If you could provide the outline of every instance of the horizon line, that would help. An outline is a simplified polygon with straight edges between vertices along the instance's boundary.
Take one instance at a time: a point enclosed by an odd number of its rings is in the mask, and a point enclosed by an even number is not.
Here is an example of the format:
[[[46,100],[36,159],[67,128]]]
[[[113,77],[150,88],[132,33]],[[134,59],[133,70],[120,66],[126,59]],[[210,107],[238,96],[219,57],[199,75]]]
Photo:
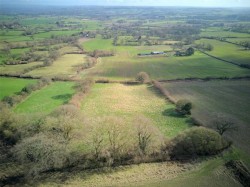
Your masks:
[[[79,6],[92,7],[149,7],[166,8],[202,8],[228,8],[233,9],[246,8],[250,8],[250,6],[214,6],[197,6],[191,5],[193,6],[185,5],[180,6],[178,5],[145,5],[95,5],[77,4],[65,4],[61,5],[53,4],[28,4],[8,3],[10,4],[6,3],[5,4],[1,4],[1,6],[27,6],[25,7],[32,6],[41,6],[66,7],[75,7]]]

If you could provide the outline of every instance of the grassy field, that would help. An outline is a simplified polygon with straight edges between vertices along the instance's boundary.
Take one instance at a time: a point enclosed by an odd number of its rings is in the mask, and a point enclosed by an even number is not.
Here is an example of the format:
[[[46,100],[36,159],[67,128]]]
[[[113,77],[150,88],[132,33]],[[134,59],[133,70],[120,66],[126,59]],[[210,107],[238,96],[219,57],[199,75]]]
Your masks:
[[[36,69],[26,74],[26,75],[30,75],[36,77],[42,76],[46,76],[51,77],[61,75],[69,76],[76,75],[76,70],[75,72],[74,66],[76,66],[84,63],[85,61],[85,57],[84,55],[76,54],[66,54],[68,55],[64,55],[55,61],[53,63],[51,66],[44,67],[37,69]]]
[[[212,121],[216,115],[221,114],[234,119],[239,127],[238,131],[229,133],[228,134],[236,145],[240,147],[249,154],[250,152],[249,146],[245,143],[250,141],[248,133],[250,129],[249,125],[250,121],[249,111],[250,101],[250,81],[241,80],[243,81],[220,81],[198,82],[187,82],[165,83],[164,85],[170,93],[175,100],[184,99],[189,99],[194,105],[194,107],[191,114],[201,121],[206,125],[213,128]]]
[[[0,39],[1,43],[3,41],[13,42],[22,41],[30,41],[33,40],[29,37],[31,36],[22,36],[22,33],[24,32],[20,31],[14,31],[16,30],[11,31],[7,30],[8,31],[4,31],[0,32]],[[1,45],[5,45],[3,44],[5,43],[1,44]]]
[[[71,97],[75,90],[71,87],[73,87],[74,83],[68,82],[56,82],[40,90],[34,92],[27,98],[22,102],[15,107],[14,111],[18,113],[32,113],[41,112],[48,113],[55,109],[57,107],[63,104],[67,103],[67,102]]]
[[[6,54],[6,52],[0,51],[0,65],[4,63],[4,60],[9,59],[7,58],[11,55],[15,57],[15,58],[20,56],[26,52],[27,52],[31,49],[29,48],[23,48],[21,49],[11,49],[9,54]]]
[[[64,178],[66,182],[61,182],[59,186],[98,186],[105,187],[109,186],[116,187],[138,187],[136,186],[145,187],[183,187],[184,183],[188,187],[196,187],[200,186],[209,187],[243,187],[240,183],[233,178],[232,173],[227,170],[224,165],[224,160],[221,158],[214,158],[201,162],[203,163],[183,164],[171,163],[167,162],[161,163],[152,163],[119,167],[110,169],[101,169],[97,171],[88,171],[75,173],[71,172],[66,174],[58,172],[52,175],[48,176],[46,180],[42,182],[39,186],[43,187],[48,186],[58,186],[58,178]]]
[[[147,72],[151,78],[156,79],[169,79],[186,78],[195,77],[199,78],[212,77],[224,77],[245,76],[250,74],[249,70],[240,68],[234,65],[228,64],[212,58],[198,52],[195,53],[195,55],[188,57],[176,57],[172,56],[168,57],[139,57],[125,53],[120,53],[112,57],[108,57],[102,58],[98,64],[93,68],[87,70],[82,73],[82,76],[93,76],[98,79],[102,78],[106,78],[115,80],[134,79],[137,73],[143,71]]]
[[[186,187],[202,186],[203,187],[240,187],[242,186],[239,182],[234,179],[233,174],[229,171],[227,169],[223,164],[224,163],[222,159],[220,158],[216,158],[218,159],[213,159],[206,161],[202,163],[195,169],[187,172],[181,173],[178,177],[171,179],[167,179],[160,181],[153,182],[149,182],[146,184],[138,184],[134,186],[147,187],[155,186],[160,187],[182,187],[184,183]]]
[[[33,66],[41,65],[44,63],[42,62],[33,62],[31,63],[26,64],[14,65],[6,65],[0,66],[0,72],[6,73],[9,74],[22,74],[25,69],[35,67]]]
[[[47,38],[51,38],[51,36],[69,36],[76,33],[80,33],[79,32],[78,30],[65,30],[60,31],[56,31],[44,32],[32,35],[35,37],[33,38],[44,38],[42,39]]]
[[[232,38],[230,37],[244,38],[248,37],[249,39],[250,35],[250,34],[245,33],[241,33],[226,31],[218,30],[218,29],[216,30],[209,30],[201,32],[200,36],[205,37],[217,37]]]
[[[103,50],[114,50],[114,52],[118,54],[122,53],[126,53],[128,55],[133,56],[137,56],[138,53],[145,53],[155,51],[170,51],[171,49],[172,48],[168,45],[163,45],[145,46],[115,46],[112,44],[113,40],[111,39],[103,39],[99,36],[97,36],[97,38],[89,40],[83,43],[82,44],[84,48],[86,51]],[[170,43],[173,42],[172,40]]]
[[[101,39],[100,36],[96,38],[88,41],[84,42],[83,46],[86,51],[92,51],[97,49],[100,50],[110,50],[115,48],[116,47],[112,45],[112,39]]]
[[[197,41],[197,43],[210,43],[214,48],[211,52],[207,52],[210,54],[217,57],[230,61],[234,62],[238,64],[250,64],[250,60],[249,62],[250,56],[250,52],[246,50],[243,50],[243,47],[242,47],[232,44],[215,40],[202,39],[202,40]]]
[[[6,78],[0,77],[0,100],[1,100],[6,96],[10,96],[20,91],[21,91],[22,88],[29,84],[35,83],[36,81],[37,80],[22,79],[10,78]]]
[[[163,97],[159,96],[157,92],[150,86],[143,85],[135,86],[128,86],[120,84],[95,84],[89,95],[84,100],[81,107],[85,115],[92,118],[101,117],[114,116],[122,118],[128,124],[132,123],[132,120],[138,116],[143,116],[151,120],[154,125],[158,127],[161,131],[167,138],[171,138],[180,132],[189,127],[189,124],[186,122],[188,118],[182,118],[174,116],[174,105],[171,104],[165,101]]]

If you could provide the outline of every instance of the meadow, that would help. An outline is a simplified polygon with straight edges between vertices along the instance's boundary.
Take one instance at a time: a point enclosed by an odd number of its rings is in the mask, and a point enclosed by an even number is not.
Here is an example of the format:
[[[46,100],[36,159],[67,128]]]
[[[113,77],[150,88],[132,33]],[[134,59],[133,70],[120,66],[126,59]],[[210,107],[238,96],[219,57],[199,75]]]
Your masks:
[[[234,62],[238,64],[249,64],[250,62],[249,63],[250,54],[248,50],[244,50],[244,48],[243,47],[228,43],[215,40],[202,39],[196,42],[199,43],[207,43],[211,44],[214,48],[211,52],[207,52],[210,54],[216,57],[222,58],[222,59]]]
[[[119,52],[114,56],[101,58],[100,62],[96,66],[81,73],[83,77],[92,76],[98,79],[123,80],[129,80],[134,79],[137,73],[143,71],[148,73],[152,79],[160,79],[160,80],[184,78],[195,78],[218,77],[225,77],[246,76],[250,74],[250,71],[247,69],[243,69],[233,65],[214,59],[203,54],[199,52],[195,52],[195,55],[187,57],[164,56],[162,57],[153,56],[149,57],[139,57],[134,55],[130,55],[129,52]],[[131,50],[135,47],[131,47],[130,46]]]
[[[38,66],[36,65],[41,65],[44,63],[42,62],[33,62],[26,64],[14,65],[10,65],[0,66],[0,72],[2,73],[15,75],[16,74],[23,74],[26,69],[32,68]]]
[[[102,118],[109,116],[111,117],[114,116],[121,118],[127,125],[132,123],[135,118],[139,116],[142,116],[149,119],[154,126],[158,127],[163,134],[168,138],[171,138],[175,136],[180,132],[188,128],[190,124],[187,122],[189,118],[176,117],[174,110],[174,105],[165,101],[165,99],[161,96],[157,92],[152,86],[141,85],[137,86],[131,86],[119,84],[95,84],[88,96],[83,100],[81,108],[83,112],[84,110],[85,115],[93,119],[97,117]]]
[[[76,54],[67,54],[60,57],[50,66],[44,67],[31,71],[24,75],[29,75],[35,77],[41,77],[45,76],[49,77],[62,76],[72,76],[76,75],[76,69],[75,71],[76,66],[81,65],[83,65],[85,61],[85,57],[84,55]]]
[[[30,95],[23,101],[14,108],[15,113],[45,113],[47,114],[51,112],[59,106],[64,104],[68,102],[71,98],[71,97],[74,93],[74,88],[73,90],[74,83],[68,82],[55,82],[45,87],[40,90],[34,92]]]
[[[17,93],[21,91],[23,87],[28,86],[26,85],[34,83],[37,81],[35,80],[26,79],[8,78],[0,77],[0,100],[1,100],[6,96],[10,96]]]
[[[250,168],[249,130],[250,82],[248,78],[250,70],[211,57],[196,50],[190,56],[186,53],[182,56],[176,56],[175,53],[182,52],[198,43],[210,43],[214,49],[206,52],[216,57],[240,64],[249,65],[250,53],[241,46],[216,40],[220,38],[230,42],[250,41],[249,26],[249,13],[228,9],[204,9],[132,7],[79,7],[64,8],[51,7],[46,10],[41,7],[28,12],[0,15],[0,75],[21,76],[17,78],[0,77],[0,101],[6,96],[11,96],[20,92],[22,88],[32,83],[42,83],[34,89],[28,87],[21,101],[12,107],[0,108],[5,112],[0,121],[0,163],[0,185],[6,181],[11,184],[8,177],[17,177],[17,181],[13,181],[13,185],[54,186],[175,186],[242,186],[229,169],[224,164],[231,160],[241,160]],[[211,157],[196,155],[191,159],[182,163],[172,159],[165,146],[173,146],[171,141],[196,125],[194,118],[204,126],[216,130],[213,120],[221,115],[237,124],[238,131],[226,132],[222,137],[233,142],[232,146],[220,154]],[[175,110],[176,106],[168,101],[152,84],[137,84],[133,85],[118,83],[120,81],[134,81],[139,72],[146,72],[152,80],[162,81],[163,86],[174,100],[189,99],[193,105],[190,115],[182,116]],[[140,147],[139,130],[143,130],[144,135],[150,134],[149,142],[144,150]],[[114,56],[96,57],[94,50],[100,50],[109,55],[111,50]],[[9,141],[10,137],[17,141],[5,147],[1,141]],[[166,52],[160,55],[137,55],[141,53],[157,52]],[[206,81],[177,80],[190,78],[207,79]],[[236,78],[237,80],[216,80],[212,78]],[[30,126],[38,122],[43,126],[38,128]],[[21,145],[20,154],[12,150]],[[22,75],[38,79],[21,79]],[[94,80],[101,80],[108,83],[94,83]],[[16,64],[18,65],[6,65],[7,60]],[[41,120],[38,114],[45,114]],[[28,158],[23,161],[21,154]],[[5,118],[10,125],[5,126]],[[204,39],[212,36],[217,39]],[[134,163],[141,164],[120,166]],[[112,142],[112,134],[116,143]],[[33,156],[38,158],[35,162]],[[28,64],[17,64],[23,62]],[[49,84],[51,77],[53,81]]]
[[[200,36],[205,37],[213,37],[230,38],[249,38],[250,36],[250,34],[246,33],[233,32],[229,31],[224,31],[219,28],[215,29],[214,31],[214,29],[210,30],[212,29],[205,30],[201,32]]]

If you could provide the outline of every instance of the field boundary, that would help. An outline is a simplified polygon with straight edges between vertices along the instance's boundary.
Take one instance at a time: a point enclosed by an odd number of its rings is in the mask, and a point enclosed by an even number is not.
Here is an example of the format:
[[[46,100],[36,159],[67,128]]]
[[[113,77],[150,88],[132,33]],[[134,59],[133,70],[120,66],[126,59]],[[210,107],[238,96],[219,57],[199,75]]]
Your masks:
[[[245,65],[247,66],[245,66],[241,64],[231,61],[227,60],[214,56],[199,49],[197,49],[198,51],[210,57],[221,61],[235,65],[241,68],[248,69],[250,69],[250,66]]]

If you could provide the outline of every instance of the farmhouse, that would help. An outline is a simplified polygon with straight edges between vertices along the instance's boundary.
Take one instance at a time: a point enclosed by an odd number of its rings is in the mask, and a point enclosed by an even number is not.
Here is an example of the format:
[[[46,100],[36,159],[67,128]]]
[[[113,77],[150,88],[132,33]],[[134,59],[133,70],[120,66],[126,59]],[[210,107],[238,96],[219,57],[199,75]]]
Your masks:
[[[143,56],[156,55],[162,55],[167,54],[165,52],[153,51],[154,52],[146,53],[139,53],[138,56]]]
[[[176,51],[175,56],[190,56],[194,54],[194,49],[191,47],[189,48],[184,51]]]

